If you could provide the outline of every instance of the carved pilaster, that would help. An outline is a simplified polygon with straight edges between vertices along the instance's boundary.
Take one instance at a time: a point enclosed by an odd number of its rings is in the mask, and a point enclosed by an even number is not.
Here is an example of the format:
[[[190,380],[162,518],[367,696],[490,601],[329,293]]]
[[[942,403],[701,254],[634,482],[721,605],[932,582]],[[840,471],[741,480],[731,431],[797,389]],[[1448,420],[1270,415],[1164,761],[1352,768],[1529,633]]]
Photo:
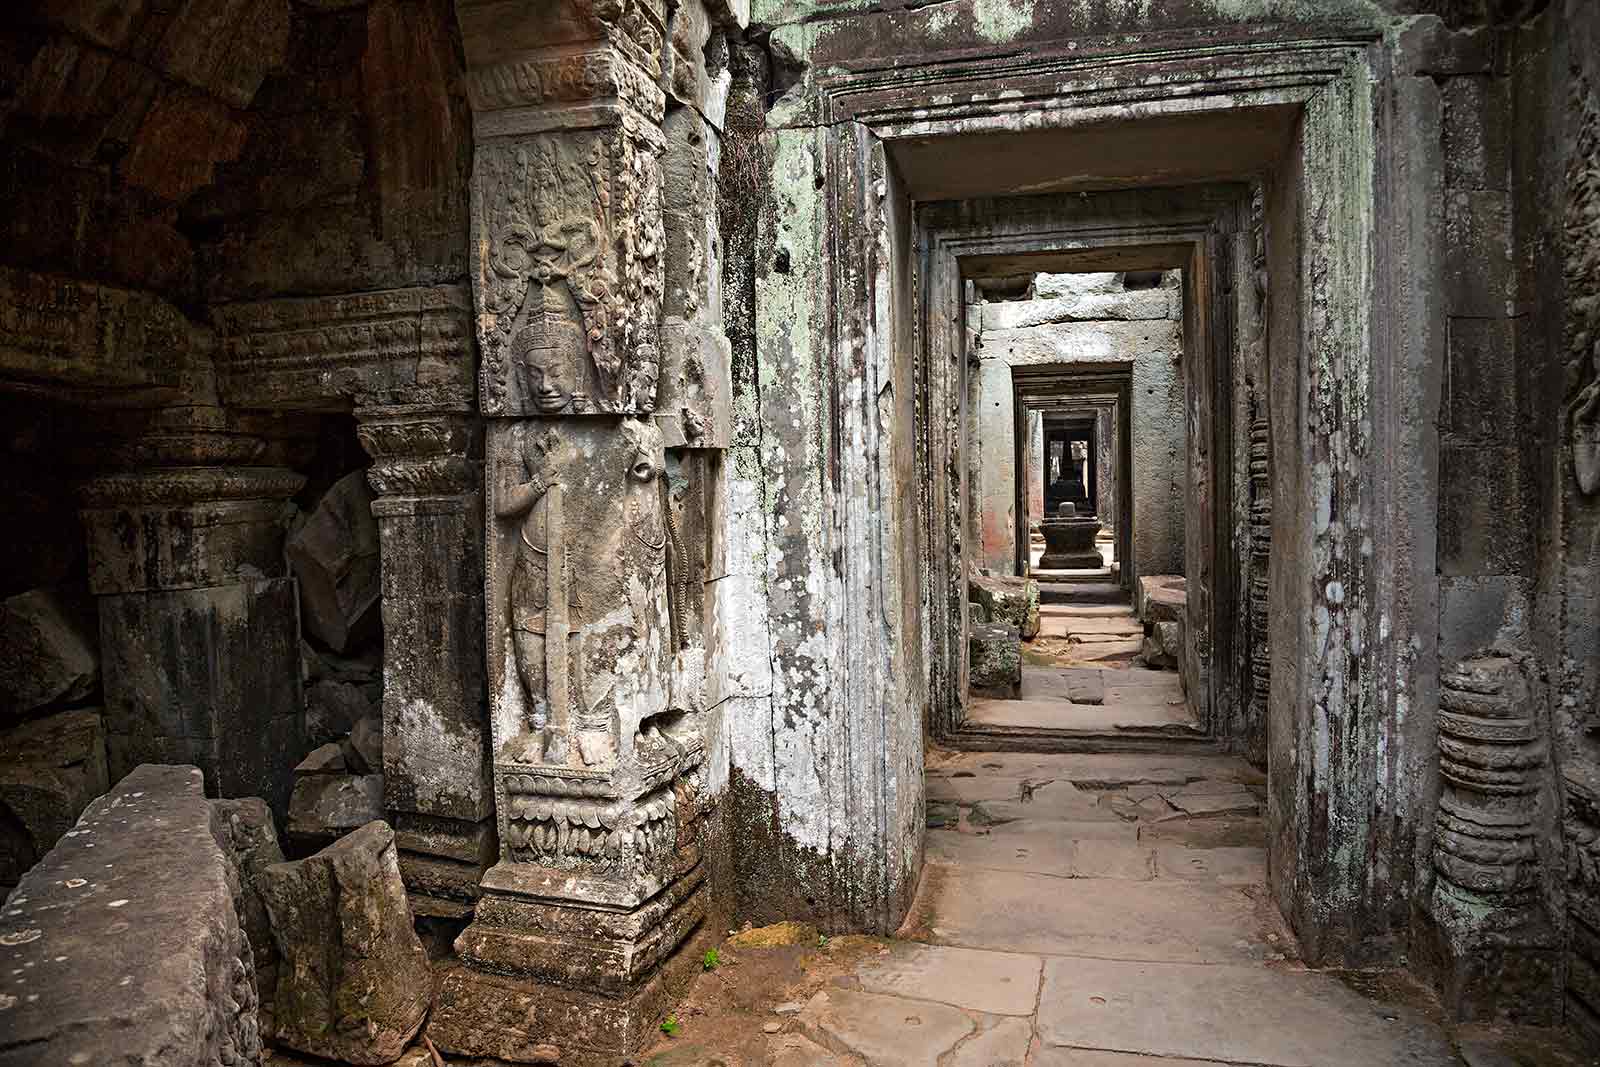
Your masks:
[[[372,507],[379,526],[384,634],[384,806],[391,812],[413,909],[425,914],[463,915],[477,895],[477,882],[494,854],[493,793],[488,767],[488,738],[483,703],[481,436],[477,418],[464,412],[375,407],[358,409],[358,438],[373,460],[367,479],[377,495]]]
[[[1442,791],[1436,820],[1433,855],[1436,878],[1431,903],[1447,1005],[1461,1018],[1506,1017],[1530,1021],[1548,1018],[1556,990],[1558,940],[1543,897],[1540,849],[1549,762],[1548,743],[1533,695],[1529,664],[1525,656],[1484,651],[1444,672],[1440,680],[1439,744]]]
[[[705,893],[698,838],[704,671],[685,670],[680,654],[691,641],[684,588],[702,578],[681,538],[689,483],[665,449],[711,435],[711,425],[683,425],[726,371],[687,330],[664,331],[663,117],[662,64],[667,11],[662,0],[565,0],[513,9],[485,0],[459,2],[476,139],[472,195],[473,300],[481,363],[479,405],[485,424],[484,622],[498,861],[485,875],[473,922],[456,942],[464,966],[447,976],[429,1031],[444,1051],[523,1062],[555,1044],[564,1064],[623,1061],[650,1037],[662,1007],[661,964],[701,919]],[[673,419],[657,423],[667,354],[671,356]]]
[[[207,789],[217,796],[264,796],[281,815],[287,804],[292,768],[303,752],[297,604],[293,581],[285,572],[283,542],[289,499],[304,482],[292,469],[245,465],[265,451],[264,441],[230,431],[217,409],[180,409],[175,418],[155,418],[144,434],[113,453],[135,467],[91,478],[79,490],[89,554],[89,585],[98,598],[110,768],[120,778],[142,762],[193,763],[205,772]]]

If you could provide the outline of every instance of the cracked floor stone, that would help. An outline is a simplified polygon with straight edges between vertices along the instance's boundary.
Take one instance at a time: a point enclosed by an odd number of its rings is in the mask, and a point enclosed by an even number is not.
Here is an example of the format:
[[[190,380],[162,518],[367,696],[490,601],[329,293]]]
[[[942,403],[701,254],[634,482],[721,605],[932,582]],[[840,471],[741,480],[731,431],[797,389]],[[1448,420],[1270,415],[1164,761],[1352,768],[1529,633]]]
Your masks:
[[[1259,797],[1261,775],[1239,760],[1215,756],[932,752],[926,766],[930,820],[923,880],[899,939],[833,938],[818,946],[735,950],[733,966],[699,978],[704,987],[730,989],[743,1013],[732,1021],[693,1003],[679,1015],[683,1042],[742,1067],[869,1067],[912,1064],[928,1067],[1461,1067],[1431,997],[1403,981],[1377,1000],[1334,975],[1307,970],[1266,889],[1265,823],[1261,816],[1206,810],[1201,801]],[[774,986],[764,1005],[744,990],[751,976],[768,974],[781,964],[758,953],[780,953],[791,982]],[[1195,800],[1195,815],[1171,808],[1163,798]],[[666,1067],[682,1060],[646,1057],[644,1064]],[[1034,784],[1030,803],[1018,799],[1022,782]],[[1139,685],[1123,677],[1107,685]]]

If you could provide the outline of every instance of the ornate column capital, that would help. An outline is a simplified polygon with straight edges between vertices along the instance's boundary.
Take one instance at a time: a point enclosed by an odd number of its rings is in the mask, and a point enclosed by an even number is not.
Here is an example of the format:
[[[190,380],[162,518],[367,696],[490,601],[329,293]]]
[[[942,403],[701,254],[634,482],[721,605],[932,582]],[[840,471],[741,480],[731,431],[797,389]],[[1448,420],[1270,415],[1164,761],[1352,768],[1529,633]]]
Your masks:
[[[373,460],[367,479],[380,499],[373,505],[379,515],[390,509],[407,510],[426,498],[458,497],[479,492],[481,485],[481,428],[476,417],[461,411],[420,410],[409,408],[374,407],[357,410],[359,443]]]

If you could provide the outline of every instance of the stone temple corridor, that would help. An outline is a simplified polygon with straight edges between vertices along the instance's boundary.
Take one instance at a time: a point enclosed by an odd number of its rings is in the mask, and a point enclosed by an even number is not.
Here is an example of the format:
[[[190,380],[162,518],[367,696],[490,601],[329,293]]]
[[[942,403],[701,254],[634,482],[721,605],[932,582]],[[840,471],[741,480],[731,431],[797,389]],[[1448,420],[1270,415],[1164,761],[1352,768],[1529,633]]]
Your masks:
[[[1300,1067],[1370,1064],[1542,1067],[1600,1063],[1600,6],[1588,0],[14,0],[0,16],[0,1067],[633,1067],[858,1064]]]

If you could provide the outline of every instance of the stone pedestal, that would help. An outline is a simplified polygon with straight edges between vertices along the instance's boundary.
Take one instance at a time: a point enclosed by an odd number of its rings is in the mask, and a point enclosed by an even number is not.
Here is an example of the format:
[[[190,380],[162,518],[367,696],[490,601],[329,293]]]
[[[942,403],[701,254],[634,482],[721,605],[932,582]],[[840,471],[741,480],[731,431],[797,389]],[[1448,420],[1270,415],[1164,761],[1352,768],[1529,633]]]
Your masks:
[[[477,895],[477,883],[494,857],[493,801],[483,700],[483,657],[481,439],[476,420],[466,412],[410,407],[369,407],[358,410],[358,437],[374,461],[368,473],[380,537],[384,658],[383,758],[384,804],[391,816],[413,910],[421,915],[466,916]]]
[[[1063,504],[1056,517],[1043,520],[1040,525],[1047,547],[1037,566],[1042,570],[1075,569],[1099,569],[1105,566],[1103,556],[1095,549],[1095,539],[1102,525],[1094,515],[1077,516],[1071,504]]]
[[[208,794],[227,796],[262,796],[281,817],[287,806],[292,768],[303,753],[297,605],[293,580],[286,575],[283,548],[287,501],[304,479],[282,468],[211,465],[174,465],[106,475],[88,481],[82,491],[89,557],[90,588],[98,597],[110,777],[119,779],[141,763],[194,764],[203,770]],[[134,451],[149,458],[246,458],[260,449],[260,442],[220,435],[152,440]]]

